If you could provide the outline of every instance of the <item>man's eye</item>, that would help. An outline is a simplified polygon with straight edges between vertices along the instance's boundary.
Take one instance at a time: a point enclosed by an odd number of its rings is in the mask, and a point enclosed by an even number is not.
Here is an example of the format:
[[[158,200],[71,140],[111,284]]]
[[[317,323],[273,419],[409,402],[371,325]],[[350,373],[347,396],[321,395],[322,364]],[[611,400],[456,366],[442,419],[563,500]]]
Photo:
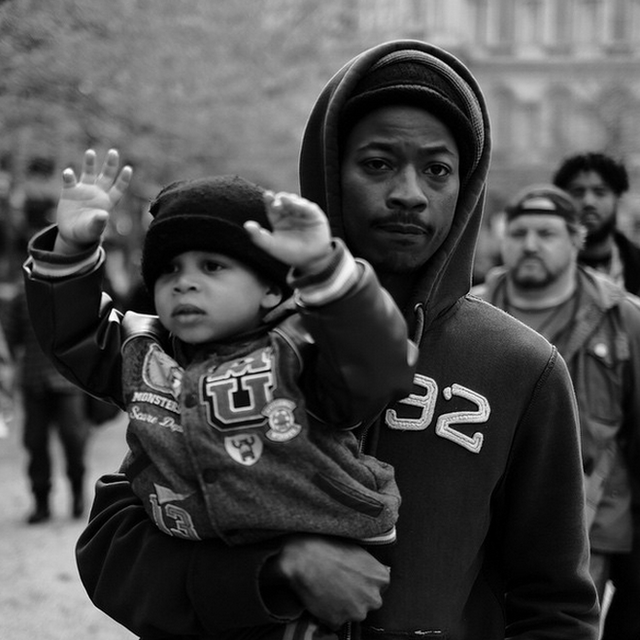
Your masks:
[[[391,166],[389,164],[386,160],[379,158],[371,158],[362,162],[362,165],[367,169],[373,171],[382,171],[387,169]]]
[[[432,164],[427,167],[426,172],[430,174],[435,177],[445,177],[451,174],[452,172],[450,168],[446,165],[437,163],[436,164]]]

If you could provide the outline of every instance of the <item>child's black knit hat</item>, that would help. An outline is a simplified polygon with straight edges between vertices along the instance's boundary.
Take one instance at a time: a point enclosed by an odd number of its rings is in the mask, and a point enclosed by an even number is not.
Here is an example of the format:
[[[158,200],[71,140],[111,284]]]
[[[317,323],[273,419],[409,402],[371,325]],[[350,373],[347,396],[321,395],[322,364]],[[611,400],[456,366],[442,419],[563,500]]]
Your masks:
[[[281,287],[284,293],[288,290],[286,279],[289,267],[266,253],[252,242],[242,225],[245,221],[254,220],[267,229],[272,229],[266,214],[262,188],[238,176],[215,176],[215,177],[173,182],[162,190],[150,205],[150,212],[153,217],[144,240],[142,255],[142,277],[147,288],[152,294],[156,281],[167,264],[176,256],[187,251],[209,251],[233,257],[249,267],[260,277]]]

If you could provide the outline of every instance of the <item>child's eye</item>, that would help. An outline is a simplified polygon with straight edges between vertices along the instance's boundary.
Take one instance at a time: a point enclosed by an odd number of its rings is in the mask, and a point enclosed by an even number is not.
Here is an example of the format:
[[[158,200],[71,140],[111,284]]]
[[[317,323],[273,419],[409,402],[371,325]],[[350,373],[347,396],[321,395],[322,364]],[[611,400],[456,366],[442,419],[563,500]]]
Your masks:
[[[223,269],[224,265],[214,260],[206,260],[203,264],[204,271],[212,273]]]
[[[171,262],[170,263],[166,263],[162,266],[161,271],[160,270],[161,275],[169,275],[176,272],[177,270],[177,266],[175,263]]]

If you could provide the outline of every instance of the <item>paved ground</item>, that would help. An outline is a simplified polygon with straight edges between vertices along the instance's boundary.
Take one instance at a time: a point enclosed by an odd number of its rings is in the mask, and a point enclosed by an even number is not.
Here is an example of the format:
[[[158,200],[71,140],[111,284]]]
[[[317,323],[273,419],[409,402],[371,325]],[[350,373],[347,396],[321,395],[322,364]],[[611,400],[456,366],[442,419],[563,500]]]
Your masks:
[[[46,525],[28,526],[23,521],[32,505],[25,476],[25,458],[20,442],[20,417],[16,416],[6,435],[0,435],[0,512],[3,516],[0,520],[0,640],[85,640],[134,640],[136,637],[95,608],[88,598],[80,582],[74,560],[75,543],[84,525],[84,521],[73,521],[68,517],[69,509],[67,487],[62,472],[62,455],[56,439],[54,443],[56,478],[53,498],[54,518]],[[98,477],[117,468],[125,450],[124,434],[126,425],[123,419],[117,420],[95,430],[89,450],[89,491]]]
[[[53,500],[54,518],[45,525],[29,526],[24,523],[25,517],[32,505],[25,476],[25,459],[20,442],[20,416],[9,425],[9,431],[0,440],[0,512],[3,516],[0,520],[0,640],[67,640],[71,639],[112,640],[132,640],[136,637],[94,607],[88,598],[80,582],[74,560],[74,547],[85,521],[70,520],[67,486],[62,474],[62,456],[56,439],[55,444],[56,479]],[[125,423],[121,420],[117,420],[101,428],[95,429],[89,451],[89,493],[97,476],[116,469],[123,455]]]

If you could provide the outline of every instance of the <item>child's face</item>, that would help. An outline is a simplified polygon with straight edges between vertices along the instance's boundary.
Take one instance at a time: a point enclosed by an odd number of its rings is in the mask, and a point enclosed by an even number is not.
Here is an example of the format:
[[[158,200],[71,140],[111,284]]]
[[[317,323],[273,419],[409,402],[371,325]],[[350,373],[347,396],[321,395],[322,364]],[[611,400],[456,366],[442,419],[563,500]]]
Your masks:
[[[264,311],[274,307],[280,302],[282,296],[278,288],[264,282],[238,260],[218,253],[199,251],[189,251],[175,256],[155,283],[154,296],[156,309],[162,324],[182,341],[193,344],[222,340],[258,327]]]

